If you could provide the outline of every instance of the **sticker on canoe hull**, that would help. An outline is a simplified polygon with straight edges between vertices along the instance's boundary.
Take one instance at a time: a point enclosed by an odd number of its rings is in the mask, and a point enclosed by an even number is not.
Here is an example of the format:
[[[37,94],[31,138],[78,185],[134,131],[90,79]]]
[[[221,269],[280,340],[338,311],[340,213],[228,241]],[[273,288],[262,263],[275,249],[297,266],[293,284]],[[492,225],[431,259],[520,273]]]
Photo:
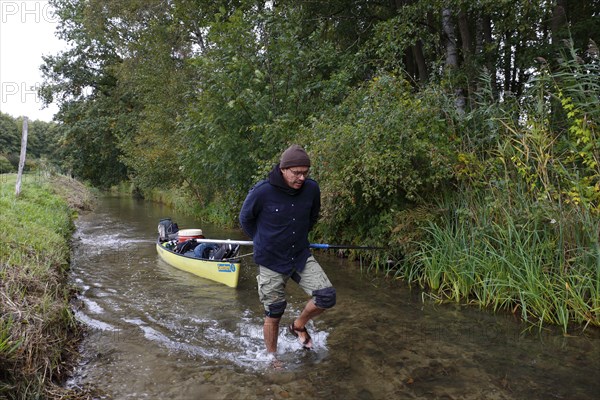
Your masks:
[[[219,263],[218,265],[217,263],[218,271],[219,272],[234,272],[236,271],[236,267],[235,264],[231,263]]]

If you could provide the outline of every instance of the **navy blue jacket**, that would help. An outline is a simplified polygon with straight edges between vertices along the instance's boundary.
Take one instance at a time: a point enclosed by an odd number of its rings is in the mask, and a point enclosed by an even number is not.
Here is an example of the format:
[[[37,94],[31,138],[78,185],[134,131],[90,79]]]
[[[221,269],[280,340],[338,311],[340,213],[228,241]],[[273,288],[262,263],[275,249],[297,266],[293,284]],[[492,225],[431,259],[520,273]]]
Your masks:
[[[260,181],[249,192],[243,204],[239,218],[241,226],[248,236],[252,237],[254,249],[254,261],[260,265],[282,274],[291,275],[294,270],[299,272],[303,270],[307,259],[311,254],[309,247],[308,234],[318,220],[320,209],[320,189],[316,181],[307,178],[302,187],[297,190],[285,186],[281,172],[277,164],[267,179]]]

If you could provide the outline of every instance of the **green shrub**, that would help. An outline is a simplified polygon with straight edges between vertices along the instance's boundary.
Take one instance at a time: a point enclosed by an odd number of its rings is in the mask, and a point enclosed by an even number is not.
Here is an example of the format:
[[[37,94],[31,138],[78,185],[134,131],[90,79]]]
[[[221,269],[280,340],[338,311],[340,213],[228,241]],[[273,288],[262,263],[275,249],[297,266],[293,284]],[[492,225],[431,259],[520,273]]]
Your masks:
[[[15,169],[8,159],[3,155],[0,155],[0,173],[6,173],[13,172],[16,170]]]
[[[483,307],[517,313],[525,320],[541,327],[545,324],[557,324],[567,333],[573,323],[584,327],[591,325],[600,326],[600,225],[598,221],[600,192],[599,141],[596,135],[600,101],[596,95],[600,86],[600,74],[588,72],[598,71],[597,58],[589,64],[565,58],[559,70],[552,72],[542,67],[525,96],[526,100],[517,109],[513,103],[503,115],[501,104],[483,105],[460,121],[465,138],[486,138],[485,133],[470,131],[476,127],[495,124],[490,130],[495,146],[488,140],[464,140],[456,171],[457,191],[439,203],[440,218],[425,228],[424,239],[417,244],[419,250],[411,254],[408,261],[400,266],[395,275],[427,289],[431,297],[439,300],[466,301]]]
[[[314,174],[321,184],[323,203],[322,221],[319,226],[321,235],[362,244],[367,237],[375,243],[385,243],[396,247],[403,242],[402,237],[404,233],[398,227],[404,224],[407,210],[426,203],[441,192],[452,176],[454,160],[453,151],[457,139],[444,113],[446,97],[434,88],[413,93],[411,86],[400,77],[385,74],[375,78],[349,96],[339,107],[314,123],[308,140],[314,163]],[[412,217],[416,221],[424,218]]]

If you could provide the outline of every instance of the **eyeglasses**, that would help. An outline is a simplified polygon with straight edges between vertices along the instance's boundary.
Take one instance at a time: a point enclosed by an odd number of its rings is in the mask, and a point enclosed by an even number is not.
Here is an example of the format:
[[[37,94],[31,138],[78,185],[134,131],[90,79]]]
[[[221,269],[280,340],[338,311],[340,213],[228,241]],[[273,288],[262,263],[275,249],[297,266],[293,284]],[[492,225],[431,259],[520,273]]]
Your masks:
[[[288,169],[293,175],[294,177],[298,178],[301,176],[305,178],[307,178],[309,175],[309,170],[305,170],[301,171],[296,170]]]

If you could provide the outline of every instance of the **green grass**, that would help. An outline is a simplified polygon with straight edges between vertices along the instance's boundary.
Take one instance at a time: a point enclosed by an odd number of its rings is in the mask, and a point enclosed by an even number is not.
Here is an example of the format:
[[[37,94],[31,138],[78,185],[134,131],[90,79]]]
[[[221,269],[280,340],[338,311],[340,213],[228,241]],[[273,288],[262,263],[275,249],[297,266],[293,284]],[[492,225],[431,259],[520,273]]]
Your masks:
[[[545,216],[543,212],[530,212],[537,206],[522,198],[518,207],[489,207],[489,199],[478,195],[442,206],[448,211],[442,220],[432,224],[426,229],[430,240],[419,243],[420,248],[397,274],[401,278],[411,277],[413,282],[428,290],[428,295],[438,301],[468,302],[487,309],[517,313],[526,321],[540,328],[545,324],[560,325],[566,334],[573,326],[600,326],[600,254],[598,240],[600,228],[593,218],[585,218],[575,213],[558,213],[556,220]],[[464,207],[469,209],[465,217],[457,216]]]
[[[2,174],[0,178],[0,234],[2,241],[0,248],[0,398],[18,399],[57,398],[72,394],[58,386],[68,371],[69,352],[73,352],[79,329],[70,309],[69,301],[74,292],[67,282],[67,272],[69,264],[69,239],[74,227],[73,222],[77,209],[90,208],[89,192],[81,185],[65,177],[36,175],[24,175],[20,195],[15,197],[15,174]]]

